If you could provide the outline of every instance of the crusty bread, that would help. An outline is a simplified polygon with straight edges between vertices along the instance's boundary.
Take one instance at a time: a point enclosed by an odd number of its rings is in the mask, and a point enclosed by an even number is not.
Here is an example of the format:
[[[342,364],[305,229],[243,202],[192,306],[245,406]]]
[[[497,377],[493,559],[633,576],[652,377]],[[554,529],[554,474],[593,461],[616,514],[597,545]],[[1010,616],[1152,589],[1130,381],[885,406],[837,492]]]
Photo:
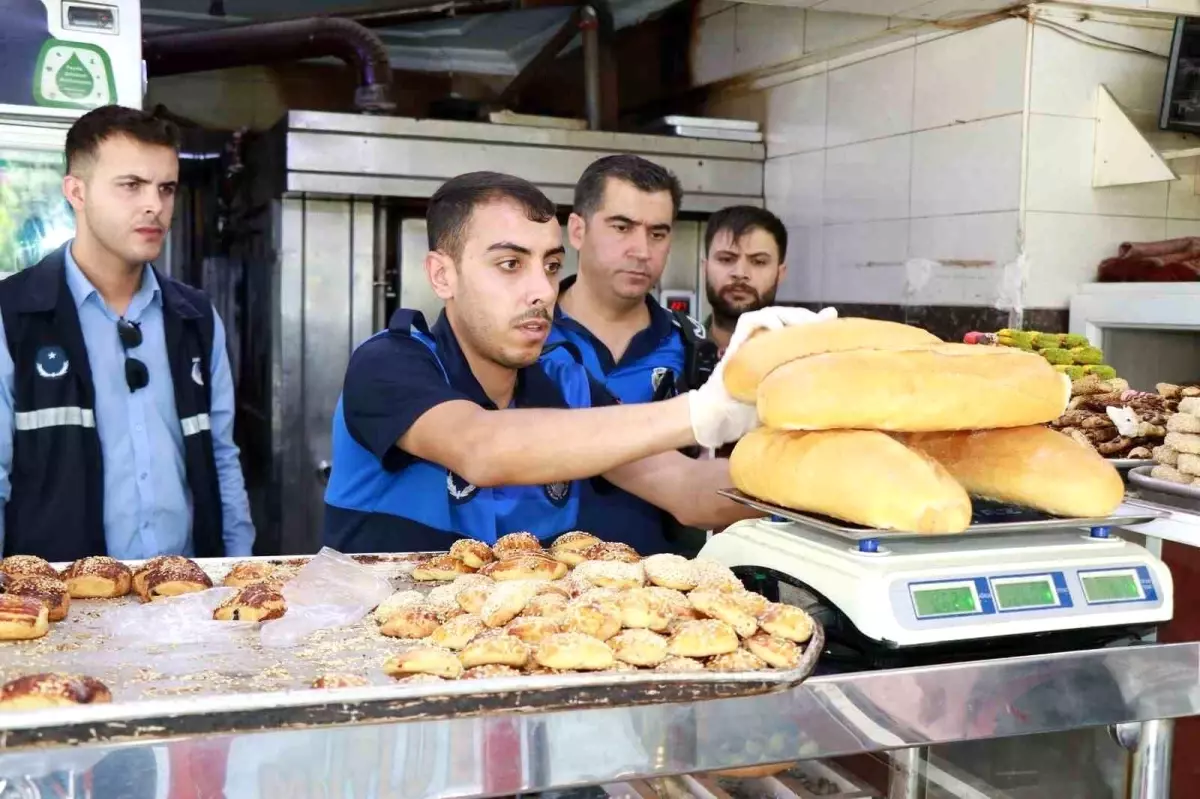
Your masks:
[[[958,344],[943,344],[895,351],[861,350],[820,355],[789,361],[766,376],[759,387],[757,406],[761,421],[770,428],[798,430],[861,429],[897,432],[925,432],[1003,428],[1046,423],[1061,416],[1070,398],[1070,380],[1038,355],[1011,348]]]
[[[760,332],[748,339],[725,364],[724,385],[732,397],[748,403],[754,402],[759,384],[765,376],[777,367],[793,359],[826,353],[860,349],[893,350],[941,343],[939,338],[917,327],[891,322],[859,318],[841,318],[833,320],[785,327],[781,329]]]
[[[759,428],[738,441],[730,459],[730,475],[737,489],[768,502],[795,509],[819,513],[874,528],[919,532],[960,532],[968,527],[972,512],[970,500],[963,488],[935,461],[908,448],[886,434],[873,431],[790,432]]]
[[[1054,430],[1039,425],[1011,429],[970,432],[914,434],[902,438],[908,446],[936,459],[971,495],[1027,506],[1063,516],[1098,517],[1110,515],[1120,504],[1125,490],[1118,471],[1095,451]]]

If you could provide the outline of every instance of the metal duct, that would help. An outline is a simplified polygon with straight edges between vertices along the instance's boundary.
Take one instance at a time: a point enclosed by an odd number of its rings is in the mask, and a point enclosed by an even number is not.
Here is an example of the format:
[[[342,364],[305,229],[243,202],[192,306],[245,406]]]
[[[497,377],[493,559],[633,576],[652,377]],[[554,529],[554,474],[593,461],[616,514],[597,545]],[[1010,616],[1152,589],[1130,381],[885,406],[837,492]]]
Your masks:
[[[143,37],[143,54],[149,76],[162,76],[320,57],[338,57],[357,72],[359,83],[355,96],[355,105],[361,112],[384,113],[395,109],[391,99],[392,73],[386,47],[377,35],[362,25],[347,19],[316,17],[305,19],[258,23],[211,30],[165,33]]]

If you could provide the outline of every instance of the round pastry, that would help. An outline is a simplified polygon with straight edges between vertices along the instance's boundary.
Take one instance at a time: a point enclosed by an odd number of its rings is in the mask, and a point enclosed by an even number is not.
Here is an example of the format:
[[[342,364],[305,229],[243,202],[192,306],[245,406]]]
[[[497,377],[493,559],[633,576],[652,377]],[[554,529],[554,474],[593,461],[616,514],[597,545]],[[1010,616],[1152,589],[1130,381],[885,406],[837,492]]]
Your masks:
[[[758,621],[763,630],[771,634],[794,642],[803,643],[811,637],[812,631],[812,620],[805,611],[790,605],[775,603],[770,603],[766,610],[759,614]]]
[[[540,617],[552,620],[558,620],[568,607],[569,600],[558,594],[544,594],[534,596],[529,602],[521,613],[521,617]]]
[[[173,555],[161,555],[144,562],[140,567],[134,569],[131,584],[132,590],[145,601],[147,596],[146,579],[150,571],[162,565],[171,564],[185,565],[190,564],[195,565],[191,560],[183,556]]]
[[[370,681],[363,677],[358,675],[344,674],[327,674],[316,677],[311,686],[316,689],[332,689],[356,687],[364,687],[370,685]]]
[[[603,543],[601,539],[588,533],[580,531],[574,531],[563,534],[552,543],[550,550],[551,556],[570,566],[575,566],[584,561],[583,552],[596,544]]]
[[[468,644],[459,654],[459,658],[464,668],[492,665],[503,665],[517,667],[523,666],[529,656],[529,648],[519,639],[509,634],[477,638]]]
[[[42,637],[48,632],[48,609],[45,603],[38,598],[0,594],[0,640],[28,640]]]
[[[645,575],[640,563],[630,563],[618,561],[591,560],[580,564],[574,571],[577,576],[589,582],[594,586],[619,590],[624,589],[641,587],[645,580]]]
[[[542,545],[536,536],[528,532],[513,532],[500,537],[492,547],[494,555],[498,558],[502,557],[505,553],[517,550],[540,553],[543,549]]]
[[[440,683],[453,678],[448,678],[426,673],[414,673],[406,676],[396,678],[396,682],[408,684],[425,684]]]
[[[747,613],[756,617],[761,613],[765,611],[770,604],[768,600],[760,594],[750,591],[742,590],[727,593],[728,598],[741,609]]]
[[[754,634],[758,629],[758,620],[740,607],[737,602],[731,599],[729,593],[711,589],[696,589],[689,594],[688,598],[693,607],[708,617],[721,620],[729,624],[741,638],[745,638]]]
[[[656,666],[668,658],[667,640],[661,636],[646,629],[627,629],[611,638],[608,643],[616,659],[635,666],[648,667]]]
[[[385,636],[410,639],[421,639],[431,635],[440,625],[439,619],[434,611],[422,604],[409,606],[398,609],[383,622],[379,630]]]
[[[478,569],[495,559],[493,553],[488,545],[478,540],[463,538],[454,542],[448,551],[449,555],[459,558],[470,568]]]
[[[491,586],[495,584],[491,578],[479,573],[473,573],[461,575],[450,584],[454,586],[460,591],[471,587],[482,586]]]
[[[59,572],[46,560],[37,556],[29,555],[13,555],[0,560],[0,572],[10,577],[39,576],[61,579]]]
[[[644,590],[648,593],[660,599],[665,605],[668,612],[672,617],[688,620],[698,617],[695,610],[682,592],[672,589],[656,586],[647,586]]]
[[[456,595],[456,599],[460,607],[467,613],[479,615],[488,598],[497,586],[493,581],[489,580],[484,584],[470,585],[459,590]]]
[[[480,615],[485,625],[491,628],[502,627],[522,612],[535,595],[536,585],[528,581],[503,582],[493,590],[483,605]]]
[[[0,710],[29,710],[90,704],[110,703],[112,698],[109,689],[100,681],[89,676],[54,673],[43,673],[18,677],[0,686]]]
[[[705,670],[705,666],[703,662],[693,658],[677,656],[672,656],[663,661],[655,667],[655,671],[659,672],[674,673],[679,673],[701,671]]]
[[[23,576],[10,579],[5,589],[6,593],[16,596],[22,596],[37,599],[43,602],[47,608],[49,621],[56,622],[65,619],[69,611],[70,597],[66,583],[60,579],[43,576]]]
[[[725,565],[708,558],[698,557],[691,561],[696,577],[696,588],[735,591],[743,591],[745,587],[737,576]]]
[[[615,601],[622,596],[623,592],[615,589],[609,588],[593,587],[578,595],[577,599],[582,601],[601,600],[608,600]]]
[[[485,567],[481,572],[498,582],[520,580],[554,580],[564,576],[568,568],[565,564],[548,557],[526,554],[522,556],[494,562]]]
[[[415,567],[411,573],[412,579],[418,581],[451,581],[463,574],[473,573],[475,570],[466,565],[460,558],[447,554],[434,556]]]
[[[439,586],[431,590],[425,597],[424,603],[438,615],[439,621],[444,622],[465,613],[457,600],[457,595],[461,588],[454,583]]]
[[[546,595],[557,595],[567,599],[573,598],[570,588],[563,579],[551,581],[539,581],[537,584],[537,596]]]
[[[705,620],[681,622],[672,635],[668,645],[669,653],[676,656],[699,658],[710,657],[735,651],[739,645],[738,636],[730,625],[720,620],[707,619]]]
[[[617,601],[621,614],[622,625],[627,628],[646,629],[657,631],[665,631],[674,615],[666,599],[647,588],[637,588],[619,593]]]
[[[615,660],[612,666],[602,671],[612,673],[628,673],[641,671],[638,667],[620,660]]]
[[[445,622],[431,633],[429,637],[430,643],[452,650],[461,650],[480,633],[487,629],[478,615],[464,613]]]
[[[278,581],[281,576],[278,567],[265,561],[241,561],[233,566],[224,578],[223,585],[227,587],[241,588],[251,584]]]
[[[462,674],[463,668],[457,656],[450,650],[433,645],[415,645],[388,658],[383,665],[384,672],[393,677],[400,677],[412,674],[427,674],[449,679],[456,679]]]
[[[213,620],[228,621],[263,622],[283,617],[287,610],[286,602],[281,592],[264,583],[253,583],[238,590],[236,594],[221,603],[213,612]]]
[[[664,553],[650,556],[642,561],[646,579],[651,584],[663,587],[686,592],[696,587],[697,575],[691,561],[677,555]]]
[[[491,665],[478,666],[467,669],[463,672],[462,679],[485,679],[501,677],[514,677],[523,675],[521,671],[510,666],[493,664]]]
[[[767,663],[751,652],[744,649],[738,649],[732,652],[713,657],[706,663],[706,669],[710,671],[729,672],[760,671],[768,668]]]
[[[780,669],[792,669],[798,666],[803,651],[801,647],[792,641],[764,632],[759,632],[744,640],[744,647],[772,667]]]
[[[641,559],[640,555],[629,545],[617,542],[603,542],[593,545],[582,551],[585,560],[615,561],[629,563],[638,563]]]
[[[590,636],[578,633],[565,632],[551,635],[542,641],[535,651],[534,658],[538,664],[547,669],[562,671],[595,671],[610,668],[614,662],[613,652],[607,644]]]
[[[534,645],[539,643],[547,637],[561,631],[559,625],[551,619],[535,616],[531,617],[519,617],[508,623],[505,628],[506,632],[527,644]]]
[[[213,587],[211,579],[198,565],[188,559],[181,563],[173,561],[161,563],[147,571],[143,579],[144,592],[141,596],[144,601],[148,601],[202,591]]]
[[[130,592],[132,583],[132,572],[126,565],[110,557],[104,556],[90,556],[75,561],[62,574],[67,586],[69,595],[73,598],[113,598],[125,596]]]
[[[616,602],[609,600],[593,600],[587,601],[579,599],[572,601],[558,621],[564,632],[586,634],[604,642],[615,635],[621,630],[622,614]]]
[[[403,608],[422,604],[425,596],[416,590],[396,591],[376,607],[373,613],[373,618],[377,623],[382,624],[394,613]]]
[[[564,578],[554,582],[567,591],[568,598],[577,598],[583,593],[594,588],[591,582],[579,576],[573,570]]]

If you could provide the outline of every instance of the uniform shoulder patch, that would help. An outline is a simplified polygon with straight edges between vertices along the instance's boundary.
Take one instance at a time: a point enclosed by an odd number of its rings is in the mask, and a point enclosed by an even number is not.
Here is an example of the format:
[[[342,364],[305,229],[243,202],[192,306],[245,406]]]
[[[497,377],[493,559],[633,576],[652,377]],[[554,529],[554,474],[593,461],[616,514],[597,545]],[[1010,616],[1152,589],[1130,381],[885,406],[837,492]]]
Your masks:
[[[561,507],[565,504],[570,494],[571,484],[572,483],[565,481],[544,484],[543,488],[545,495],[550,502],[556,506]]]
[[[45,379],[59,379],[65,376],[69,370],[69,361],[64,349],[58,346],[47,346],[39,349],[35,357],[35,368],[38,375]]]
[[[479,488],[451,471],[447,470],[447,492],[454,503],[459,504],[465,503],[474,497],[478,492]]]

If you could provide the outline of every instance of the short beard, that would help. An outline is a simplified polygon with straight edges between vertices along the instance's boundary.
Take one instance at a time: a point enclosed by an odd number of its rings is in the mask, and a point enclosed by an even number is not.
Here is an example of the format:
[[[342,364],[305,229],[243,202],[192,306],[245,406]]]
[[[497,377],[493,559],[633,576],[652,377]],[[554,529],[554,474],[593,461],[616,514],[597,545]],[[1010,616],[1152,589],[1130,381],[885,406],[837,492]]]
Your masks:
[[[742,314],[774,305],[778,288],[778,283],[762,294],[750,305],[744,308],[736,308],[717,292],[710,283],[706,283],[706,294],[709,305],[712,311],[713,322],[716,327],[723,329],[732,330]]]

